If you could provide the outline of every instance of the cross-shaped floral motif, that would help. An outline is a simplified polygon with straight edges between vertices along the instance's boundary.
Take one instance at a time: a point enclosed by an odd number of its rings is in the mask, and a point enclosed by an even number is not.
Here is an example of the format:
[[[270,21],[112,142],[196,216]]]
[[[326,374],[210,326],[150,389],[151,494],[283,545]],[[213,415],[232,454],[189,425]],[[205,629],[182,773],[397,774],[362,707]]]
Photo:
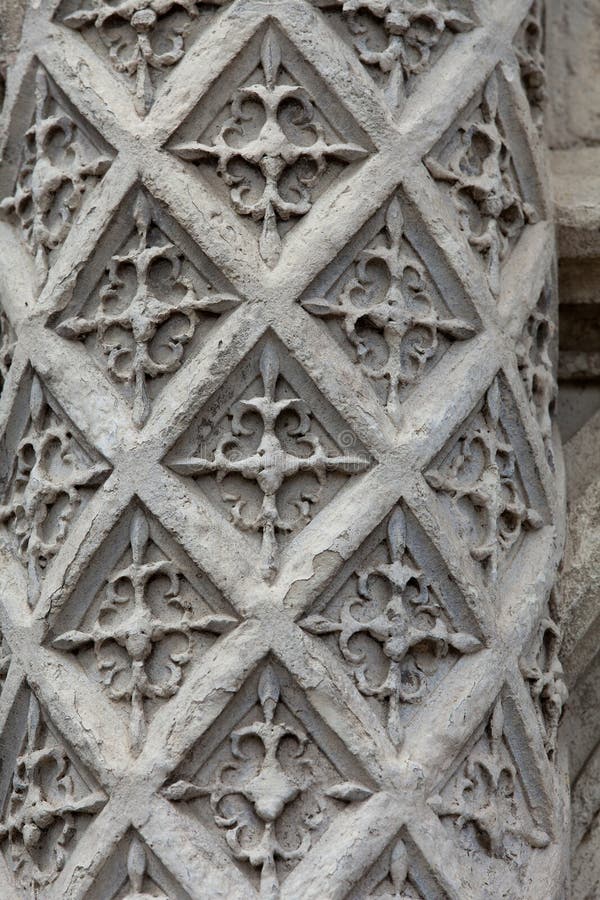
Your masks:
[[[28,592],[29,602],[33,606],[39,596],[44,570],[59,550],[81,503],[80,491],[85,488],[99,486],[112,470],[107,463],[93,461],[78,443],[71,428],[54,412],[45,399],[44,390],[38,377],[33,375],[29,402],[30,418],[29,426],[17,449],[15,470],[9,483],[8,491],[0,508],[0,522],[4,522],[17,538],[19,557],[28,570],[29,581]]]
[[[556,332],[556,328],[550,314],[550,296],[548,288],[544,288],[537,305],[528,318],[517,346],[517,355],[518,365],[533,412],[537,419],[549,459],[552,460],[552,412],[558,391],[558,387],[554,373],[554,366],[550,355]]]
[[[388,206],[385,221],[385,245],[369,247],[361,251],[356,267],[356,276],[348,280],[336,298],[310,297],[302,302],[303,307],[313,315],[342,318],[344,331],[354,348],[361,368],[369,378],[387,383],[386,410],[396,424],[400,421],[399,391],[404,386],[415,382],[427,364],[438,352],[441,335],[453,340],[466,340],[475,334],[475,328],[465,320],[451,317],[444,318],[436,310],[422,264],[408,252],[405,243],[402,211],[398,199],[394,198]],[[387,353],[383,359],[370,344],[370,329],[381,335],[387,348]]]
[[[193,632],[205,632],[217,635],[230,631],[237,623],[237,619],[227,615],[212,613],[196,618],[192,617],[192,610],[179,594],[180,573],[174,563],[168,560],[151,561],[146,558],[149,541],[149,529],[146,517],[142,510],[135,510],[130,531],[131,564],[110,576],[97,624],[87,631],[68,631],[55,638],[52,645],[57,649],[76,652],[92,644],[99,670],[104,672],[111,699],[130,701],[130,737],[132,750],[137,756],[142,748],[147,729],[144,705],[146,699],[166,699],[177,694],[183,676],[182,669],[192,658]],[[171,634],[185,639],[185,648],[170,652],[166,670],[166,678],[159,681],[151,680],[147,669],[154,647]],[[169,606],[182,609],[182,616],[177,622],[168,622],[155,615],[147,596],[149,585],[158,575],[168,580],[168,586],[165,594]],[[125,651],[126,662],[110,653],[115,645]],[[109,620],[104,626],[101,622],[104,618]]]
[[[504,728],[504,714],[502,701],[498,699],[486,728],[486,734],[471,752],[462,766],[461,774],[453,779],[447,792],[431,797],[427,802],[440,817],[452,817],[458,829],[462,830],[472,825],[482,845],[491,856],[501,858],[511,858],[510,839],[524,840],[531,848],[544,848],[550,843],[550,837],[546,832],[535,825],[528,827],[518,809],[516,793],[516,770],[503,744]]]
[[[91,179],[99,178],[108,170],[111,160],[96,149],[52,96],[47,75],[39,66],[35,78],[35,122],[25,135],[23,153],[14,194],[0,203],[0,210],[5,214],[14,214],[19,221],[30,251],[34,255],[39,288],[43,287],[48,274],[50,252],[61,246],[69,233]]]
[[[231,0],[118,0],[114,3],[103,0],[97,0],[91,8],[78,10],[66,16],[63,20],[65,25],[78,30],[94,27],[109,50],[110,60],[116,70],[135,79],[135,102],[137,114],[144,117],[152,106],[154,95],[151,72],[170,68],[180,61],[185,52],[185,40],[191,21],[198,17],[198,7],[218,7],[226,5]]]
[[[258,687],[258,697],[264,719],[232,731],[230,736],[231,750],[234,762],[223,765],[214,783],[204,786],[185,781],[178,781],[164,789],[165,796],[174,801],[187,801],[208,796],[217,827],[227,829],[227,843],[236,859],[247,861],[261,872],[260,897],[266,900],[276,900],[280,896],[276,860],[293,861],[302,859],[311,847],[311,837],[308,824],[303,828],[298,846],[292,850],[286,848],[277,836],[277,824],[287,807],[304,791],[309,789],[311,781],[311,764],[304,756],[310,740],[304,730],[275,720],[280,697],[279,677],[270,665],[261,674]],[[324,795],[345,802],[365,801],[372,793],[368,787],[352,782],[341,782],[323,791]],[[285,769],[279,758],[282,743],[292,741],[297,745],[291,756],[294,763],[294,772]],[[262,834],[257,842],[251,843],[246,834],[257,819],[261,826]],[[259,759],[244,743],[254,737],[262,748]],[[244,798],[246,808],[233,807],[234,811],[227,809],[228,798]]]
[[[544,742],[547,754],[551,759],[555,756],[558,728],[569,693],[559,655],[562,639],[560,628],[550,617],[541,621],[536,638],[530,652],[524,655],[520,661],[521,672],[529,685],[532,697],[535,703],[544,737]]]
[[[427,480],[434,489],[448,494],[456,505],[465,500],[469,501],[480,517],[480,539],[475,538],[471,547],[471,556],[488,567],[491,579],[496,580],[500,554],[509,550],[516,543],[524,529],[540,529],[544,523],[542,516],[527,504],[519,479],[514,449],[504,436],[501,420],[501,401],[499,384],[497,378],[487,392],[483,407],[451,452],[450,457],[437,468],[427,471]]]
[[[212,145],[197,141],[175,145],[173,149],[181,158],[193,161],[209,158],[217,160],[217,172],[230,188],[231,202],[238,213],[263,222],[259,252],[270,267],[275,265],[281,253],[281,240],[277,221],[305,215],[312,207],[312,189],[327,170],[328,160],[333,159],[347,163],[362,159],[367,155],[367,150],[355,143],[329,142],[322,124],[315,120],[314,100],[303,86],[277,82],[282,65],[281,50],[276,34],[270,28],[264,39],[261,52],[261,65],[265,82],[239,88],[231,102],[231,117],[222,125]],[[254,103],[263,108],[264,122],[257,135],[247,137],[247,124],[253,117],[245,110]],[[239,173],[239,163],[255,172],[256,184],[245,172]],[[293,188],[283,188],[285,176],[293,176]]]
[[[406,82],[413,76],[421,74],[429,68],[432,54],[446,33],[467,32],[474,27],[474,20],[441,0],[334,0],[348,18],[355,48],[362,63],[370,69],[377,68],[385,78],[385,90],[386,98],[393,109],[398,110],[406,96]],[[383,33],[383,42],[377,40],[378,25]],[[326,1],[320,0],[321,5],[335,5]]]
[[[72,764],[64,749],[49,741],[38,702],[32,693],[29,701],[26,744],[24,751],[18,756],[12,782],[12,788],[4,816],[0,822],[0,841],[7,841],[14,871],[25,890],[31,891],[28,896],[42,898],[38,891],[52,883],[58,876],[66,861],[66,849],[76,832],[76,816],[81,815],[93,815],[105,805],[106,797],[98,791],[93,791],[84,796],[78,796],[71,774]],[[44,846],[50,852],[44,853]]]
[[[406,555],[406,523],[403,511],[399,506],[388,520],[387,545],[390,562],[358,572],[357,596],[351,596],[344,603],[337,622],[319,615],[310,615],[299,623],[303,628],[316,635],[338,634],[339,648],[345,660],[351,664],[358,688],[365,695],[387,703],[387,727],[389,736],[395,745],[401,745],[405,733],[400,714],[401,703],[415,703],[422,699],[427,688],[427,676],[435,672],[441,659],[452,649],[464,654],[476,652],[483,646],[477,638],[467,633],[456,631],[449,625],[425,575]],[[356,635],[367,635],[379,644],[389,663],[386,677],[378,683],[369,674],[369,666],[364,651],[353,648],[352,643]],[[368,619],[361,616],[361,607],[378,603],[372,592],[372,582],[382,578],[389,586],[390,596],[378,615]]]
[[[256,517],[248,521],[243,514],[244,501],[236,497],[232,513],[234,522],[241,529],[262,532],[262,571],[266,580],[272,580],[278,572],[278,554],[277,531],[292,531],[296,523],[282,517],[277,506],[277,495],[285,481],[303,472],[314,474],[320,486],[325,483],[328,471],[357,473],[369,468],[370,462],[366,457],[345,455],[329,456],[317,436],[311,433],[311,413],[307,403],[301,398],[276,399],[276,386],[281,371],[276,347],[268,342],[259,361],[264,392],[262,396],[241,401],[232,416],[231,430],[220,438],[212,460],[199,457],[176,459],[169,462],[169,467],[179,474],[193,476],[215,473],[219,485],[229,474],[239,474],[245,479],[256,482],[263,496],[261,508]],[[277,433],[277,425],[283,414],[291,411],[297,416],[298,424],[287,432],[297,443],[311,449],[309,455],[298,455],[287,450]],[[239,437],[253,435],[253,430],[244,425],[243,416],[250,412],[257,413],[262,422],[263,433],[257,448],[251,455],[241,456]],[[303,498],[303,507],[318,501],[318,493]]]
[[[512,245],[527,224],[533,224],[538,218],[535,208],[521,196],[510,150],[504,134],[499,114],[499,103],[497,75],[493,74],[486,84],[479,109],[480,121],[477,114],[464,118],[457,131],[457,140],[445,162],[429,155],[424,161],[434,179],[451,184],[451,196],[459,218],[460,228],[466,235],[470,244],[486,261],[490,289],[495,296],[499,296],[501,264],[507,256]]]
[[[92,333],[96,334],[107,361],[108,372],[116,381],[134,384],[133,418],[136,426],[141,427],[147,419],[151,407],[146,381],[177,371],[182,366],[185,346],[193,337],[202,314],[219,314],[231,309],[241,301],[235,295],[211,293],[199,298],[191,281],[182,272],[182,254],[171,242],[156,243],[150,239],[149,232],[152,222],[150,207],[144,195],[140,193],[134,211],[134,219],[139,241],[138,246],[125,254],[113,256],[108,269],[108,281],[100,291],[100,308],[92,317],[78,316],[64,320],[55,328],[60,335],[70,338],[83,338]],[[135,288],[131,297],[125,274],[132,269],[135,274]],[[156,275],[157,270],[161,272],[160,283]]]

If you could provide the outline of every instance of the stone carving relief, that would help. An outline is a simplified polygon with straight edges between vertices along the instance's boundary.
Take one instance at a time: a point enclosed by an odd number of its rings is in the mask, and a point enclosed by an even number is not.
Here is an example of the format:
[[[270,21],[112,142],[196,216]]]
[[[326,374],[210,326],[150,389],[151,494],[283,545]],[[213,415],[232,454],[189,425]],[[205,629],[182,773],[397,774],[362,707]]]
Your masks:
[[[29,590],[28,599],[32,607],[38,600],[45,571],[62,546],[73,521],[94,491],[110,474],[110,466],[95,453],[88,451],[70,423],[49,396],[37,375],[33,374],[28,398],[29,414],[25,430],[16,448],[13,467],[6,479],[6,487],[0,508],[0,522],[4,523],[20,560],[27,569]]]
[[[425,159],[425,164],[434,179],[445,186],[458,218],[460,229],[465,235],[473,249],[483,258],[491,291],[496,296],[500,294],[501,267],[527,224],[534,224],[539,218],[534,206],[523,197],[518,175],[499,110],[499,91],[498,74],[493,74],[485,86],[479,106],[465,114],[445,144]]]
[[[115,70],[126,77],[134,96],[136,112],[142,117],[148,113],[154,101],[155,89],[154,81],[180,61],[185,54],[190,31],[197,32],[199,27],[209,24],[216,10],[228,4],[232,0],[143,0],[139,3],[128,0],[112,3],[107,0],[79,5],[67,0],[62,4],[60,17],[65,26],[82,32],[96,50],[104,50]]]
[[[388,519],[384,552],[380,545],[367,563],[354,573],[350,581],[325,609],[325,614],[312,614],[299,622],[302,627],[314,635],[335,635],[337,647],[360,692],[366,697],[371,697],[384,708],[388,734],[395,746],[402,744],[405,729],[402,713],[402,705],[418,703],[430,692],[440,669],[460,654],[471,654],[481,649],[482,642],[472,634],[454,629],[432,582],[411,557],[407,547],[407,527],[404,512],[399,506]]]
[[[94,661],[81,657],[84,667],[94,669],[105,685],[112,700],[129,704],[129,730],[132,753],[139,754],[147,737],[147,701],[163,701],[175,696],[183,680],[185,667],[189,664],[197,647],[195,638],[200,632],[211,637],[210,643],[236,626],[238,620],[231,615],[212,611],[204,599],[198,596],[175,562],[166,556],[151,538],[148,520],[144,510],[137,508],[131,518],[128,549],[116,568],[107,578],[103,588],[78,628],[57,635],[51,642],[56,649],[73,653],[83,653],[87,648]]]
[[[157,898],[157,900],[168,900],[167,896],[161,893],[154,884],[147,885],[147,870],[148,862],[146,850],[143,844],[137,837],[133,837],[131,842],[127,859],[127,870],[129,882],[128,890],[123,900],[141,900],[141,898],[151,896]],[[152,889],[151,893],[146,892],[145,887],[149,887]]]
[[[462,318],[453,317],[440,310],[442,302],[426,268],[410,245],[404,233],[404,223],[400,202],[395,197],[388,206],[383,229],[360,253],[326,297],[308,296],[301,303],[309,313],[329,320],[337,320],[358,364],[365,375],[377,385],[383,385],[386,410],[395,424],[400,424],[401,416],[400,396],[407,386],[414,384],[438,361],[449,342],[467,340],[475,334],[475,326]]]
[[[544,60],[545,17],[544,0],[534,0],[516,38],[516,52],[520,68],[521,78],[530,106],[533,119],[538,128],[542,131],[544,113],[547,97],[545,58]]]
[[[282,245],[282,223],[292,222],[310,212],[315,198],[339,171],[351,163],[364,159],[369,154],[369,144],[344,139],[320,113],[315,96],[290,73],[288,58],[294,51],[273,28],[269,28],[262,41],[258,67],[248,84],[240,86],[229,102],[228,111],[195,140],[175,143],[171,149],[184,160],[212,165],[229,190],[230,201],[238,214],[261,224],[260,255],[271,268],[278,262]]]
[[[11,652],[5,637],[0,629],[0,696],[4,686],[10,665],[11,659]]]
[[[211,426],[205,425],[195,441],[193,430],[179,451],[179,445],[167,459],[168,467],[181,475],[194,477],[215,496],[214,487],[218,489],[219,504],[230,511],[231,520],[237,528],[262,535],[261,571],[266,581],[276,578],[279,566],[279,536],[296,532],[311,520],[313,513],[347,478],[369,469],[372,462],[356,441],[358,452],[345,453],[313,416],[309,402],[295,393],[282,371],[280,354],[274,341],[266,341],[259,360],[260,386],[257,393],[248,390],[225,410],[219,411]],[[355,443],[348,429],[340,432],[341,443]],[[250,497],[243,482],[250,482],[254,487]],[[259,381],[254,377],[251,387]]]
[[[423,900],[423,896],[411,882],[409,878],[409,865],[407,849],[403,840],[399,838],[391,850],[386,877],[376,886],[376,892],[369,894],[367,900],[374,900],[374,898],[381,898],[381,900],[396,900],[400,898],[404,900]]]
[[[2,238],[8,249],[0,281],[0,585],[0,815],[0,896],[49,900],[198,900],[202,897],[415,900],[563,900],[566,793],[558,726],[568,692],[561,666],[558,602],[547,600],[562,553],[562,470],[555,415],[552,237],[541,192],[540,149],[519,78],[538,120],[543,13],[537,1],[393,0],[59,0],[29,10],[0,125],[4,161]]]
[[[551,355],[553,351],[556,334],[556,326],[552,320],[550,307],[551,297],[549,289],[545,287],[535,308],[526,322],[517,350],[518,363],[521,374],[533,412],[536,417],[546,448],[550,460],[552,460],[551,440],[552,436],[552,421],[558,388]]]
[[[520,540],[524,532],[541,528],[544,523],[543,515],[530,505],[520,473],[517,459],[502,422],[502,398],[499,380],[495,379],[480,407],[446,455],[430,468],[425,476],[434,490],[450,499],[456,516],[463,521],[461,532],[465,532],[473,559],[481,563],[490,580],[496,580],[500,563],[504,557]]]
[[[88,133],[67,110],[58,90],[42,67],[38,65],[35,77],[35,112],[32,125],[25,134],[23,148],[13,195],[0,202],[0,211],[11,220],[19,223],[28,248],[34,258],[39,290],[43,287],[58,250],[64,242],[88,193],[109,168],[112,158],[98,148]]]
[[[150,412],[153,398],[171,375],[178,371],[189,355],[189,349],[205,336],[214,320],[241,302],[234,294],[214,291],[210,282],[201,275],[182,251],[170,241],[154,220],[149,199],[140,192],[133,208],[134,230],[122,248],[111,257],[100,283],[85,302],[79,315],[63,317],[56,326],[58,333],[67,338],[83,340],[113,381],[125,388],[133,404],[133,419],[136,426],[144,426]]]
[[[17,757],[8,796],[4,800],[2,816],[0,820],[0,846],[16,876],[17,881],[28,897],[43,897],[45,889],[55,881],[91,817],[100,811],[106,802],[106,797],[102,792],[89,786],[49,727],[37,699],[30,692],[25,736]]]
[[[529,685],[539,718],[546,750],[550,759],[555,757],[558,728],[568,696],[568,692],[563,669],[559,656],[562,638],[559,626],[550,618],[546,618],[541,621],[536,638],[528,654],[521,658],[521,671]]]
[[[472,30],[475,25],[475,19],[469,3],[461,3],[453,0],[357,0],[312,0],[315,4],[330,14],[330,18],[352,44],[362,64],[382,89],[391,108],[399,112],[417,77],[428,70],[441,53],[448,47],[454,35]]]
[[[534,821],[515,766],[506,742],[505,717],[502,700],[498,699],[491,712],[483,734],[468,755],[457,772],[439,794],[429,799],[429,806],[456,832],[461,847],[470,854],[483,852],[490,860],[502,860],[510,865],[518,879],[531,852],[544,848],[550,843],[551,836]],[[515,887],[509,888],[510,879],[506,878],[503,889],[508,890],[508,896],[516,896]],[[502,870],[492,862],[489,873],[497,873]],[[496,882],[496,890],[500,889],[500,882]]]
[[[164,789],[165,796],[176,802],[202,800],[198,813],[204,822],[210,817],[216,827],[223,830],[230,853],[249,868],[258,870],[260,897],[277,897],[281,883],[298,862],[306,856],[338,811],[351,804],[360,804],[371,796],[372,790],[367,784],[345,779],[340,775],[325,748],[321,749],[307,730],[295,719],[285,698],[277,671],[269,664],[261,672],[256,690],[258,702],[230,733],[226,742],[221,744],[213,759],[206,760],[198,775],[205,775],[200,782],[179,779]]]
[[[16,340],[16,336],[13,328],[4,312],[0,312],[0,397],[1,395],[12,363]]]

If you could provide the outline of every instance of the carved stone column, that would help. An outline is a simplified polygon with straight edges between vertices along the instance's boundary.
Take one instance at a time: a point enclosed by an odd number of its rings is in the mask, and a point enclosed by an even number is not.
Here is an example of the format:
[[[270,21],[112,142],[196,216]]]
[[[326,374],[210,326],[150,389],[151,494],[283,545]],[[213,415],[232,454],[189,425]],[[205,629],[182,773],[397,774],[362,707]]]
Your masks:
[[[376,897],[558,900],[565,896],[567,794],[556,732],[565,696],[553,591],[564,531],[562,462],[553,429],[556,290],[554,245],[541,133],[544,95],[541,4],[517,0],[210,0],[81,3],[65,0],[28,7],[18,55],[9,68],[2,124],[2,301],[1,500],[0,894],[4,897],[83,900],[153,897],[315,900]]]

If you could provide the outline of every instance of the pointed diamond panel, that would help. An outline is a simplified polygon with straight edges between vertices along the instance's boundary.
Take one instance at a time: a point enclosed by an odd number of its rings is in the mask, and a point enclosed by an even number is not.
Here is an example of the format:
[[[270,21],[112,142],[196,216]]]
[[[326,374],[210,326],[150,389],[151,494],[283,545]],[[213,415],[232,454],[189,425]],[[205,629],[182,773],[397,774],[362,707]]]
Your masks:
[[[368,469],[373,463],[359,441],[337,416],[325,427],[321,418],[328,406],[307,377],[275,338],[267,337],[252,352],[231,379],[196,417],[196,421],[166,458],[165,464],[179,474],[193,477],[215,505],[229,515],[235,526],[247,532],[262,535],[261,567],[265,579],[271,580],[277,575],[280,543],[298,533],[337,493],[349,479]]]
[[[307,631],[320,636],[332,635],[328,640],[330,648],[343,660],[344,666],[362,694],[373,703],[386,725],[390,740],[398,747],[403,741],[406,722],[411,713],[410,706],[422,701],[461,655],[474,653],[482,648],[475,625],[463,609],[461,617],[467,624],[467,630],[459,630],[453,625],[440,593],[439,583],[449,586],[442,567],[436,572],[423,570],[415,560],[414,553],[429,562],[433,555],[414,521],[410,518],[410,550],[408,544],[407,517],[399,505],[389,517],[383,533],[381,529],[367,541],[367,550],[353,572],[333,597],[320,598],[315,611],[298,623]],[[456,591],[451,589],[451,603],[456,606]]]
[[[171,144],[172,151],[182,158],[194,162],[204,174],[216,173],[228,189],[229,199],[236,213],[261,224],[260,253],[269,266],[274,266],[280,256],[282,237],[298,219],[310,211],[316,198],[351,165],[367,157],[373,147],[355,123],[341,109],[337,117],[342,127],[334,126],[321,110],[328,88],[300,56],[293,44],[278,30],[270,25],[262,37],[256,36],[242,53],[245,66],[251,73],[232,94],[230,80],[223,74],[215,91],[225,91],[226,105],[215,119],[207,122],[204,107],[209,111],[216,105],[212,97],[204,99],[184,131],[193,133],[194,140],[176,141]],[[243,68],[239,60],[236,69]]]
[[[148,716],[158,703],[176,695],[182,682],[186,668],[193,658],[198,658],[219,636],[232,630],[238,622],[206,578],[199,583],[181,555],[161,549],[161,529],[152,526],[144,510],[138,507],[119,524],[119,532],[111,538],[113,558],[126,536],[127,545],[102,580],[99,589],[92,593],[87,582],[81,583],[58,619],[54,622],[52,646],[59,650],[76,654],[90,678],[104,682],[111,700],[128,707],[129,731],[132,750],[137,756],[145,741]],[[65,624],[77,626],[61,630]]]
[[[133,422],[140,428],[147,420],[153,401],[172,376],[201,345],[219,317],[236,306],[240,301],[226,281],[198,250],[194,255],[199,265],[194,264],[184,250],[189,241],[179,235],[180,229],[160,211],[145,192],[141,191],[119,214],[121,223],[126,209],[131,218],[131,229],[120,245],[99,255],[106,259],[105,267],[98,281],[89,292],[81,286],[55,326],[59,334],[66,338],[83,341],[97,363],[120,388],[133,406]],[[102,260],[98,259],[91,262],[97,268]],[[171,237],[167,236],[161,225],[169,230]]]
[[[475,316],[471,312],[468,318],[451,314],[423,261],[411,245],[405,231],[401,202],[395,197],[387,206],[383,227],[366,245],[356,252],[349,266],[340,272],[338,262],[307,291],[301,302],[304,309],[314,315],[325,319],[333,336],[350,354],[363,373],[369,378],[392,420],[399,425],[401,418],[401,400],[410,386],[419,382],[433,367],[453,342],[469,340],[476,332]],[[325,290],[324,296],[314,292],[322,285]]]
[[[499,74],[493,73],[477,101],[471,104],[432,155],[426,157],[425,164],[448,198],[461,229],[473,249],[480,257],[487,273],[490,289],[495,296],[499,296],[501,284],[501,269],[526,226],[539,221],[539,214],[533,202],[524,195],[524,188],[511,151],[511,138],[501,113],[501,84]]]
[[[536,823],[507,741],[507,724],[502,699],[498,699],[491,711],[483,732],[461,765],[439,794],[429,799],[429,805],[438,815],[466,857],[478,858],[490,890],[489,896],[494,896],[494,891],[506,890],[508,896],[516,896],[519,888],[527,895],[526,880],[526,867],[532,852],[548,846],[552,838],[544,828]]]
[[[0,521],[5,525],[20,560],[27,569],[29,586],[29,603],[33,606],[38,599],[45,571],[63,544],[72,523],[100,484],[107,478],[111,470],[109,464],[88,447],[43,386],[36,374],[21,385],[21,395],[27,395],[26,406],[28,418],[14,450],[15,456],[13,468],[6,476],[6,487],[0,508]],[[5,446],[14,435],[12,428],[7,431]]]
[[[468,32],[475,27],[476,21],[470,0],[427,0],[423,3],[418,0],[313,0],[314,4],[321,8],[333,26],[352,47],[368,73],[382,90],[389,105],[394,112],[398,112],[420,76],[428,70],[450,45],[457,34]]]
[[[111,161],[110,151],[86,123],[82,123],[42,66],[38,65],[32,81],[35,85],[35,109],[30,127],[25,134],[13,195],[3,200],[0,209],[6,218],[19,224],[28,247],[34,257],[39,289],[43,286],[59,249],[65,240],[76,220],[78,211],[89,193],[109,168]]]
[[[458,517],[460,535],[468,545],[472,558],[481,564],[490,581],[494,581],[510,553],[517,549],[525,533],[540,529],[544,523],[544,511],[532,504],[524,484],[521,464],[507,428],[521,431],[515,421],[514,407],[508,391],[502,385],[501,379],[497,378],[487,392],[478,409],[451,442],[449,446],[427,471],[425,478],[443,501],[445,507]]]
[[[125,0],[115,3],[104,0],[95,3],[77,0],[65,0],[59,8],[58,18],[65,26],[80,32],[98,54],[109,61],[114,70],[124,78],[134,97],[135,107],[139,116],[145,116],[152,106],[156,90],[170,70],[182,59],[194,38],[202,30],[210,25],[220,8],[229,4],[232,0],[167,0],[163,2],[132,3]]]
[[[336,815],[365,801],[373,794],[367,779],[354,760],[310,708],[287,674],[277,666],[267,664],[249,680],[223,714],[224,721],[216,723],[193,751],[176,778],[163,792],[173,802],[184,802],[239,864],[250,881],[259,888],[261,896],[275,896],[286,876],[310,851],[329,827],[335,828]]]
[[[30,690],[18,710],[13,709],[14,719],[11,728],[4,731],[2,749],[3,769],[0,829],[0,847],[17,884],[23,891],[25,897],[42,897],[59,875],[93,816],[101,810],[107,799],[72,759],[67,749],[51,727],[37,699]],[[14,743],[7,747],[6,740],[10,734]]]

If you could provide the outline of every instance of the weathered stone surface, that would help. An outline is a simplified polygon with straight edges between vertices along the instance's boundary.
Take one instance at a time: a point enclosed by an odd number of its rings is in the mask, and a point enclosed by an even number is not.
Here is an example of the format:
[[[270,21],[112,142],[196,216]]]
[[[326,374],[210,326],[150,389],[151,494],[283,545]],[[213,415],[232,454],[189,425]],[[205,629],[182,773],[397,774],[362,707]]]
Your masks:
[[[67,0],[26,7],[19,53],[10,62],[2,121],[2,221],[0,397],[0,629],[0,885],[7,897],[84,900],[168,898],[442,898],[562,900],[566,890],[567,798],[564,754],[556,735],[567,693],[559,655],[561,611],[554,588],[564,540],[564,476],[555,413],[557,287],[552,205],[542,137],[544,108],[543,7],[537,0],[498,3],[440,0],[252,0],[82,4]]]

